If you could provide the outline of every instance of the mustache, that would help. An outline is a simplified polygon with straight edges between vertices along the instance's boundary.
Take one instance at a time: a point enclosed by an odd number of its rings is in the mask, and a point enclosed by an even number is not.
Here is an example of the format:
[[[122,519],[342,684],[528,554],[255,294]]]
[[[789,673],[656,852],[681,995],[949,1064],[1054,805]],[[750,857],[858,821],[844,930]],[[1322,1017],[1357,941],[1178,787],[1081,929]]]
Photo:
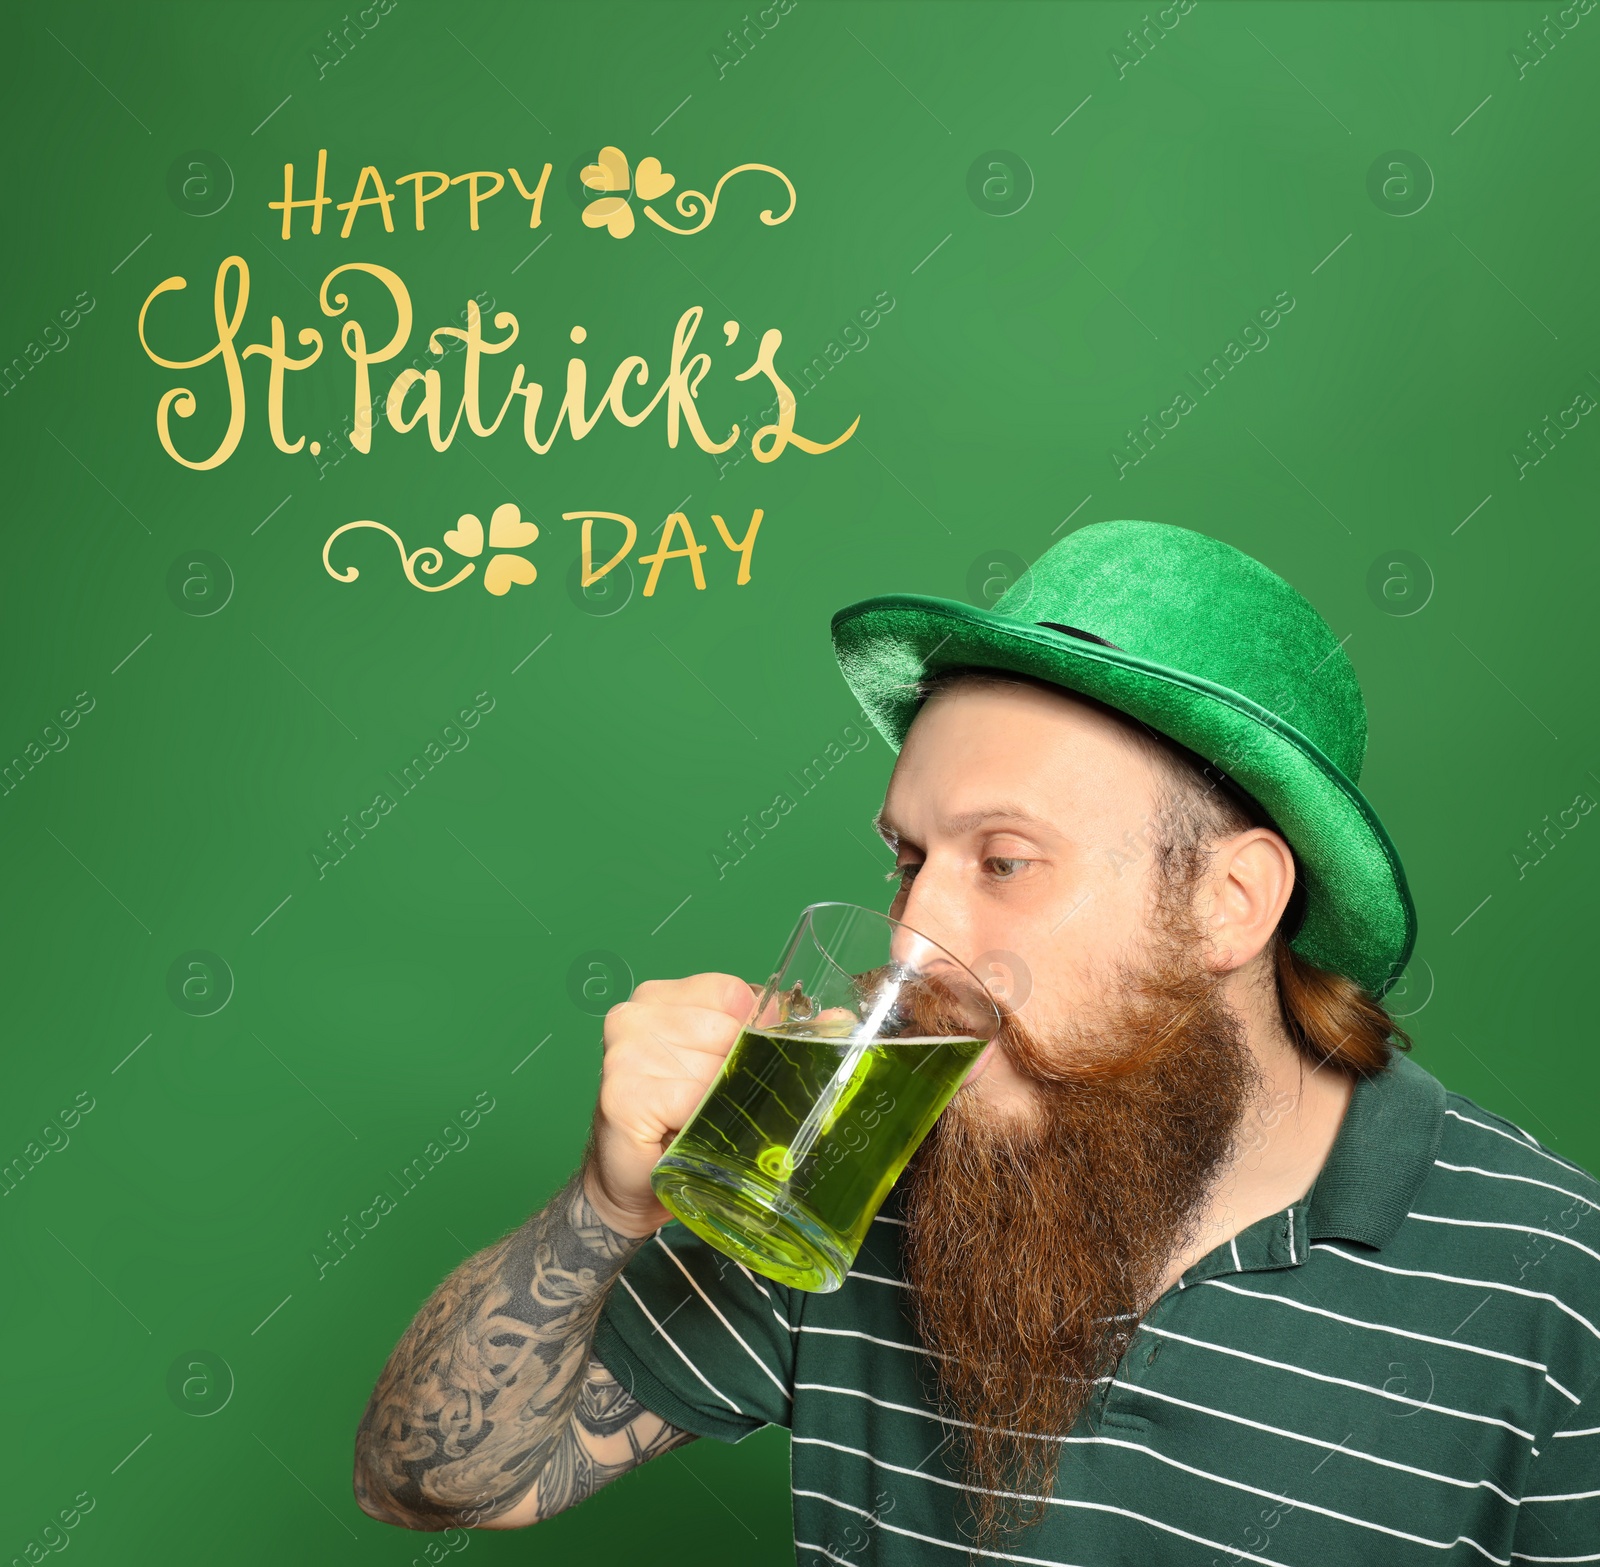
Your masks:
[[[1153,976],[1123,988],[1117,1003],[1123,1014],[1136,1011],[1147,1021],[1131,1038],[1129,1029],[1099,1024],[1092,1016],[1070,1019],[1055,1043],[1047,1043],[1038,1029],[1000,1002],[1002,1020],[997,1042],[1019,1074],[1042,1088],[1106,1087],[1145,1077],[1172,1058],[1194,1048],[1197,1023],[1215,1009],[1221,981],[1204,971],[1192,974]]]
[[[890,963],[856,977],[857,989],[863,997],[891,978],[899,990],[879,1030],[886,1037],[991,1037],[1020,1076],[1045,1089],[1106,1087],[1145,1077],[1173,1056],[1193,1047],[1197,1023],[1216,1009],[1221,978],[1201,967],[1169,963],[1137,975],[1121,974],[1113,996],[1114,1023],[1088,1016],[1069,1020],[1053,1043],[1017,1009],[967,975],[934,971],[896,976]],[[1131,1035],[1124,1024],[1130,1012],[1139,1015],[1145,1024]]]
[[[895,989],[895,1001],[878,1026],[882,1037],[991,1038],[996,1032],[996,1013],[1001,1011],[1001,1027],[1004,1020],[1003,1005],[977,981],[956,971],[935,970],[906,973],[890,962],[855,978],[858,995],[865,999],[887,983]]]

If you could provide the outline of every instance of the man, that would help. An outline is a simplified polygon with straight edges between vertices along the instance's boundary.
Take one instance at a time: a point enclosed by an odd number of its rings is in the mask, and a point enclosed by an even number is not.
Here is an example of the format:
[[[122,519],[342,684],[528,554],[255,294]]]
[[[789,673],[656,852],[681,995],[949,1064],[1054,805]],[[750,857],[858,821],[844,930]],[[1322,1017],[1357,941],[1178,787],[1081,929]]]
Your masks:
[[[647,1184],[651,1166],[694,1108],[752,1006],[752,987],[725,973],[644,984],[605,1020],[605,1060],[588,1156],[567,1187],[516,1233],[463,1264],[424,1307],[385,1368],[358,1434],[355,1495],[371,1516],[413,1528],[522,1527],[571,1506],[620,1473],[699,1435],[734,1441],[771,1422],[791,1428],[796,1552],[803,1563],[924,1563],[975,1557],[1036,1564],[1600,1562],[1600,1183],[1414,1066],[1380,999],[1410,957],[1415,920],[1396,851],[1359,789],[1366,711],[1343,647],[1295,589],[1232,547],[1176,527],[1119,521],[1083,528],[1053,548],[988,612],[929,598],[883,597],[840,612],[833,633],[846,680],[899,755],[879,820],[900,883],[891,912],[975,966],[1013,974],[1003,1028],[890,1195],[844,1288],[808,1295],[751,1274],[668,1221]]]

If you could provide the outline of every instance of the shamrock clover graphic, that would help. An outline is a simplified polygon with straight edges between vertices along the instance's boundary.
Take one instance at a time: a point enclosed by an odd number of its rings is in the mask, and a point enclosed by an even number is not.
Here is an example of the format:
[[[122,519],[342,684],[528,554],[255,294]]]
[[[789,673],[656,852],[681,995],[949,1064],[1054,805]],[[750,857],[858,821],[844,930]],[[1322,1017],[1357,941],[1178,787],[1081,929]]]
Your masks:
[[[678,216],[692,221],[693,227],[680,227],[661,215],[650,203],[674,190],[677,178],[664,171],[658,158],[651,156],[641,159],[631,174],[631,192],[641,203],[644,216],[661,229],[676,235],[698,234],[713,221],[721,191],[728,181],[740,173],[755,171],[773,175],[785,186],[789,203],[780,214],[768,208],[759,213],[761,223],[772,227],[787,220],[795,210],[796,194],[792,182],[780,170],[761,163],[741,164],[722,175],[709,195],[701,191],[681,189],[672,204]],[[580,170],[580,182],[589,190],[605,193],[582,209],[582,222],[592,229],[606,228],[614,238],[624,239],[635,230],[635,214],[627,196],[630,190],[630,162],[620,148],[608,145],[599,150],[597,161]]]
[[[426,582],[416,574],[419,568],[427,577],[437,577],[444,567],[444,552],[435,545],[424,545],[409,553],[401,536],[386,524],[369,518],[348,522],[335,529],[324,543],[322,557],[325,570],[338,581],[351,584],[361,575],[357,567],[337,568],[329,555],[336,540],[351,530],[374,530],[389,536],[397,546],[405,578],[415,587],[430,593],[445,592],[462,582],[477,569],[475,561],[484,551],[484,526],[477,516],[469,513],[460,515],[455,528],[444,533],[443,544],[455,553],[468,558],[466,564],[445,582]],[[491,515],[488,540],[491,549],[511,551],[532,544],[539,536],[538,524],[523,521],[517,504],[509,502],[496,507]],[[484,585],[491,594],[503,597],[514,584],[532,584],[538,576],[534,564],[521,555],[508,553],[492,556],[484,572]]]
[[[587,205],[582,211],[582,222],[592,228],[605,227],[616,238],[625,238],[634,231],[635,217],[626,195],[630,184],[629,162],[625,154],[614,145],[600,149],[597,163],[584,167],[580,174],[581,183],[590,190],[610,193]],[[676,183],[674,175],[665,173],[657,157],[649,156],[639,162],[632,181],[633,189],[643,203],[666,195]]]
[[[513,550],[533,543],[539,536],[538,525],[521,520],[518,504],[509,502],[496,507],[491,515],[488,538],[490,547],[497,550]],[[491,558],[484,571],[485,588],[497,596],[504,596],[514,584],[530,584],[536,580],[536,567],[522,555],[498,554]],[[471,558],[480,557],[484,548],[484,526],[476,515],[468,513],[460,517],[455,528],[444,534],[444,544],[457,554]]]

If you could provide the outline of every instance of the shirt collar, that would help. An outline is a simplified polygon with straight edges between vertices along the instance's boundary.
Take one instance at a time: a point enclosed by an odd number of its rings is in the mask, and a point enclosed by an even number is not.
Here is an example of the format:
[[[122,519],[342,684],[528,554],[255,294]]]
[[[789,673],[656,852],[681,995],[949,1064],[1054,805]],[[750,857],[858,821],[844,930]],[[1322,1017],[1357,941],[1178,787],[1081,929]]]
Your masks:
[[[1358,1078],[1334,1145],[1309,1195],[1308,1229],[1311,1240],[1343,1238],[1380,1249],[1396,1234],[1436,1156],[1444,1125],[1445,1090],[1438,1080],[1398,1051],[1384,1070],[1371,1078]]]

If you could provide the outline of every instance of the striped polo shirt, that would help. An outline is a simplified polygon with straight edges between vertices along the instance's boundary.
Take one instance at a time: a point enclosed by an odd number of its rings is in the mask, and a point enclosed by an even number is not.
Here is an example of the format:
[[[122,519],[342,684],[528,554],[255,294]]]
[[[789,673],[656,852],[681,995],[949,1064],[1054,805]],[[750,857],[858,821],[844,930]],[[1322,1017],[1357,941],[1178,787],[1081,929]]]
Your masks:
[[[1308,1196],[1211,1251],[1152,1307],[1125,1356],[1063,1442],[1058,1476],[1042,1522],[980,1555],[1003,1561],[1090,1566],[1249,1562],[1314,1566],[1600,1561],[1600,1183],[1399,1055],[1383,1074],[1357,1084],[1332,1152]],[[845,1286],[830,1295],[799,1292],[752,1274],[672,1223],[641,1248],[609,1296],[594,1346],[599,1357],[648,1409],[698,1435],[736,1442],[769,1422],[790,1428],[795,1551],[805,1567],[954,1562],[970,1547],[960,1533],[958,1434],[933,1401],[900,1264],[901,1210],[892,1191]]]

